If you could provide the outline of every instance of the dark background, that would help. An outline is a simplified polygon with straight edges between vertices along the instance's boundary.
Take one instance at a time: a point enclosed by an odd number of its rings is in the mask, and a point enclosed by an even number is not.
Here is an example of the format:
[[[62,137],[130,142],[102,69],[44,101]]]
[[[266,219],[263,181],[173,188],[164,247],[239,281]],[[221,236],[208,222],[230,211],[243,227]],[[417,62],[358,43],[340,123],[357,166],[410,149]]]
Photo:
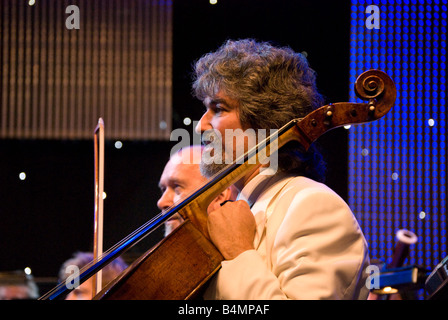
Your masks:
[[[93,141],[19,140],[0,140],[0,270],[12,270],[30,267],[35,277],[56,277],[60,266],[73,252],[91,250],[92,243],[94,202]],[[348,101],[349,31],[350,6],[348,1],[288,1],[218,0],[218,4],[211,6],[207,0],[173,1],[173,129],[185,128],[192,132],[192,126],[183,125],[184,116],[198,121],[205,107],[191,96],[191,75],[192,65],[202,54],[215,49],[228,39],[252,38],[292,47],[295,51],[307,53],[310,64],[316,70],[318,86],[329,102]],[[105,232],[104,237],[105,249],[114,244],[159,212],[155,204],[160,194],[157,186],[158,180],[172,148],[176,142],[164,141],[124,141],[122,149],[115,149],[112,141],[107,141],[105,172]],[[317,140],[325,148],[329,171],[327,184],[347,200],[347,132],[343,129],[336,129]],[[160,238],[160,230],[128,254],[129,259]],[[23,170],[28,176],[24,181],[19,180],[18,176]]]

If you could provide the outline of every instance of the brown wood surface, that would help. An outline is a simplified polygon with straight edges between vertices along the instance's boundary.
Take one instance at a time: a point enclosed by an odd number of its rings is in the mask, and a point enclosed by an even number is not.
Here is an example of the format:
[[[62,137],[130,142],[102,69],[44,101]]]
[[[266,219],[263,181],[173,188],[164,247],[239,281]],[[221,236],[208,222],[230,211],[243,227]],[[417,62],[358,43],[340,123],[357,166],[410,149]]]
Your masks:
[[[99,293],[94,299],[113,300],[164,300],[193,299],[199,292],[203,285],[220,267],[223,258],[219,252],[197,229],[190,221],[186,221],[169,236],[143,255],[118,278]]]

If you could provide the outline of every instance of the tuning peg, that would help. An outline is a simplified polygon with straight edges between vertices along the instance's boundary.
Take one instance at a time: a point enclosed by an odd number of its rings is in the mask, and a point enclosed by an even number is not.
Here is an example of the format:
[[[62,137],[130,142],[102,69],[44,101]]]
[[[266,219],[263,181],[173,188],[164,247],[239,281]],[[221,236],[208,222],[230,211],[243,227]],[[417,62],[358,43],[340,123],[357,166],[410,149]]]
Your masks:
[[[375,114],[376,107],[373,100],[371,100],[370,102],[369,100],[368,109],[368,115],[369,119],[370,119],[374,118],[374,114]]]
[[[330,125],[334,112],[334,106],[331,104],[329,104],[327,108],[325,110],[325,117],[324,124],[328,126]]]

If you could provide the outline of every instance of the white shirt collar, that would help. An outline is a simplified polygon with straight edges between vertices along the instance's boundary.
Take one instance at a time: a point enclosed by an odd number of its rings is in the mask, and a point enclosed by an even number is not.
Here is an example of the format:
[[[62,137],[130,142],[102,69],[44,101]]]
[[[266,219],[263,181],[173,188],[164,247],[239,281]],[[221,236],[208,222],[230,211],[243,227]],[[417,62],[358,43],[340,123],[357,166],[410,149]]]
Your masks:
[[[248,203],[251,208],[255,202],[274,176],[275,176],[276,172],[274,169],[267,167],[269,168],[262,168],[259,173],[246,184],[238,195],[237,200],[244,200]]]

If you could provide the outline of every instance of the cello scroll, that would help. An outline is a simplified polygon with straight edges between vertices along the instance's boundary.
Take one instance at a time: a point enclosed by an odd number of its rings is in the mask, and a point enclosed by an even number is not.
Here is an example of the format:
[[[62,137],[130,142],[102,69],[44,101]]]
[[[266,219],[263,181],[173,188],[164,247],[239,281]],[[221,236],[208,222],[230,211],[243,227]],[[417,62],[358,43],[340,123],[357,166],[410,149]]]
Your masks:
[[[298,140],[306,150],[319,137],[327,131],[342,126],[370,122],[379,119],[389,112],[393,106],[396,99],[396,88],[394,83],[390,77],[384,72],[377,70],[368,70],[360,75],[355,82],[355,92],[358,97],[364,100],[368,100],[367,103],[342,102],[334,103],[318,108],[305,117],[297,122],[297,131],[290,140]]]

